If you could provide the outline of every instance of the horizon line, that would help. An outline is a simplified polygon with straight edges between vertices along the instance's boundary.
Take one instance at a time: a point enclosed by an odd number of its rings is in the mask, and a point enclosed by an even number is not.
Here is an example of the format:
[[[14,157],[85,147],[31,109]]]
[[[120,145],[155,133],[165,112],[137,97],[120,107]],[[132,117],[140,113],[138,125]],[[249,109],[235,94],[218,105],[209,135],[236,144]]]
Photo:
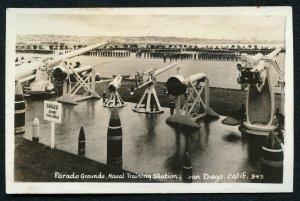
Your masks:
[[[271,41],[284,42],[284,40],[270,40],[266,39],[262,40],[244,39],[238,39],[216,38],[206,38],[186,37],[168,36],[154,36],[156,35],[148,36],[114,36],[100,35],[96,36],[82,35],[75,35],[67,34],[69,35],[61,34],[15,34],[18,36],[27,36],[31,35],[35,36],[35,35],[39,36],[43,35],[60,36],[65,36],[82,37],[114,37],[117,38],[115,37],[131,38],[129,37],[140,38],[154,37],[163,38],[170,38],[187,39],[193,39],[210,40],[219,40],[236,41],[255,41],[259,42],[266,41]]]

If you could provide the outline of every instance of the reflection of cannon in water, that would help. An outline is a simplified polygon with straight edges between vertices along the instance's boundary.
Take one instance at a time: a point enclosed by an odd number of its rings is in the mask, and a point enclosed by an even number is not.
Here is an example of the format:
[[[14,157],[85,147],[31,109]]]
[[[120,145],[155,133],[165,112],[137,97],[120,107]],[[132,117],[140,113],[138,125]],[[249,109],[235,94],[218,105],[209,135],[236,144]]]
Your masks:
[[[165,161],[165,165],[169,171],[179,174],[182,174],[182,181],[185,183],[191,183],[192,181],[192,166],[190,158],[190,140],[191,130],[187,129],[183,129],[177,128],[175,130],[176,137],[175,148],[174,146],[175,152]]]
[[[167,84],[168,93],[176,97],[175,110],[175,114],[165,120],[169,123],[173,123],[193,127],[199,128],[200,126],[195,122],[199,119],[207,115],[211,116],[218,117],[218,114],[212,110],[209,106],[209,80],[204,73],[199,73],[191,76],[187,78],[184,78],[180,75],[176,75],[168,79]],[[182,97],[184,100],[183,104],[181,104]]]
[[[145,113],[162,113],[163,111],[161,107],[156,93],[155,86],[156,80],[156,76],[164,72],[177,64],[178,63],[174,63],[163,68],[157,70],[153,68],[148,71],[143,73],[139,72],[137,73],[135,77],[136,83],[136,88],[132,89],[131,95],[137,90],[138,90],[144,87],[147,87],[143,95],[137,104],[133,109],[133,111]],[[146,82],[143,81],[146,76]]]

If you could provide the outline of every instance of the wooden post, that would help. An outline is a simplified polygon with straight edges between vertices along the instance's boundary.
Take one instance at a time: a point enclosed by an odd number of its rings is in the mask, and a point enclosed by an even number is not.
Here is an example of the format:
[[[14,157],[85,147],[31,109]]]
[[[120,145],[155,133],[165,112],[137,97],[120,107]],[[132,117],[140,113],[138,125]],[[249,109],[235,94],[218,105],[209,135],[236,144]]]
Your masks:
[[[51,122],[51,149],[54,149],[55,147],[55,122]]]
[[[205,83],[204,81],[205,86],[204,84],[205,90],[205,108],[206,106],[205,110],[208,110],[209,106],[209,79],[207,78],[205,78]]]

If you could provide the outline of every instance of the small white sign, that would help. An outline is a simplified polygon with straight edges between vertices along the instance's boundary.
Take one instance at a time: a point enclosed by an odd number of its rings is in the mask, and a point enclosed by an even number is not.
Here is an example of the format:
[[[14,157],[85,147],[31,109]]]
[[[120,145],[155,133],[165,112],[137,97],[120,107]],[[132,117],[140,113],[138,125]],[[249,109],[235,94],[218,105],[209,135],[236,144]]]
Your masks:
[[[61,103],[54,102],[48,101],[44,101],[44,120],[46,120],[57,123],[61,123],[61,107],[62,109]]]

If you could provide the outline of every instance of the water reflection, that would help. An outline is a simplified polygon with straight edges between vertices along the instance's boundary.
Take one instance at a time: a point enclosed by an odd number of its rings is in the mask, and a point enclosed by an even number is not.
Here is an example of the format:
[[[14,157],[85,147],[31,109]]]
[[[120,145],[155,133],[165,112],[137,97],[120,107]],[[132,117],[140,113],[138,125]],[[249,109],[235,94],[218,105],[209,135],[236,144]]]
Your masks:
[[[228,134],[223,136],[223,140],[226,142],[233,143],[239,143],[241,140],[241,136],[236,134],[237,133],[231,132],[229,133]]]
[[[252,135],[250,135],[242,133],[243,138],[246,140],[247,140],[247,148],[248,160],[247,165],[257,166],[260,162],[260,158],[261,154],[262,146],[266,138],[266,136]]]
[[[249,181],[253,183],[257,183],[261,182],[261,179],[257,178],[251,178],[252,176],[250,175],[255,174],[260,174],[261,170],[261,161],[260,161],[262,146],[264,142],[266,137],[265,136],[251,135],[245,133],[241,133],[242,135],[242,140],[243,144],[247,147],[246,150],[247,156],[242,162],[241,160],[240,172],[245,171],[249,174]]]
[[[202,149],[200,148],[205,149],[208,145],[209,141],[210,129],[210,123],[214,120],[205,117],[199,121],[200,127],[199,132],[197,132],[195,136],[197,135],[199,136],[199,140],[195,140],[195,142],[198,142],[195,148]]]
[[[213,120],[204,118],[199,121],[200,129],[189,129],[177,126],[173,127],[169,126],[165,121],[169,114],[168,112],[161,114],[150,114],[136,113],[131,110],[135,104],[128,103],[128,106],[118,109],[121,121],[123,133],[123,168],[130,171],[141,173],[154,173],[158,172],[163,173],[167,172],[181,174],[185,152],[189,151],[194,175],[213,174],[221,174],[226,175],[230,173],[246,171],[250,173],[255,173],[260,172],[260,154],[261,146],[264,141],[260,136],[249,136],[241,135],[236,127],[225,126],[221,124],[222,117],[217,120]],[[78,155],[78,138],[80,127],[83,126],[86,136],[86,157],[90,158],[99,162],[106,163],[107,139],[107,130],[110,117],[110,109],[102,107],[102,102],[98,100],[88,100],[75,105],[63,104],[63,120],[62,124],[57,124],[56,129],[58,148]],[[43,120],[43,101],[37,101],[31,100],[27,102],[29,110],[26,115],[26,131],[27,139],[31,139],[31,127],[33,118],[37,116],[40,120],[40,142],[50,145],[50,126],[49,122]],[[207,181],[197,180],[193,182],[215,182],[213,181]]]
[[[149,132],[145,135],[145,143],[152,143],[154,142],[156,138],[156,134],[155,129],[159,121],[158,122],[158,118],[154,118],[158,115],[156,114],[145,114],[145,130]]]
[[[95,117],[95,109],[96,101],[87,101],[87,111],[88,117],[92,118]]]
[[[173,132],[175,136],[175,142],[173,142],[173,149],[175,150],[173,154],[166,159],[165,164],[166,169],[173,172],[178,173],[182,171],[183,164],[186,151],[187,152],[189,152],[191,156],[195,150],[199,150],[198,148],[200,147],[201,150],[201,137],[200,139],[201,132],[197,129],[192,129],[187,127],[175,126],[176,127],[172,127]]]
[[[69,104],[69,107],[67,104],[65,107],[65,104],[63,108],[62,106],[62,114],[64,118],[65,121],[69,122],[71,118],[72,107],[71,109]]]
[[[141,154],[146,152],[150,152],[152,148],[152,146],[156,146],[156,135],[155,128],[159,121],[158,122],[158,118],[154,118],[155,114],[139,114],[141,118],[144,116],[145,121],[144,121],[139,122],[139,124],[135,124],[135,126],[137,126],[143,128],[144,131],[142,135],[139,135],[137,139],[135,144],[137,152],[137,153]],[[142,126],[141,123],[141,122],[142,122]]]
[[[166,159],[165,164],[166,169],[171,170],[169,171],[177,173],[181,171],[183,164],[183,157],[185,152],[186,146],[186,142],[184,145],[184,141],[183,144],[181,138],[181,133],[178,129],[174,129],[175,137],[175,146],[173,146],[175,151],[174,152],[171,156]],[[186,141],[186,138],[182,138],[185,140]]]

